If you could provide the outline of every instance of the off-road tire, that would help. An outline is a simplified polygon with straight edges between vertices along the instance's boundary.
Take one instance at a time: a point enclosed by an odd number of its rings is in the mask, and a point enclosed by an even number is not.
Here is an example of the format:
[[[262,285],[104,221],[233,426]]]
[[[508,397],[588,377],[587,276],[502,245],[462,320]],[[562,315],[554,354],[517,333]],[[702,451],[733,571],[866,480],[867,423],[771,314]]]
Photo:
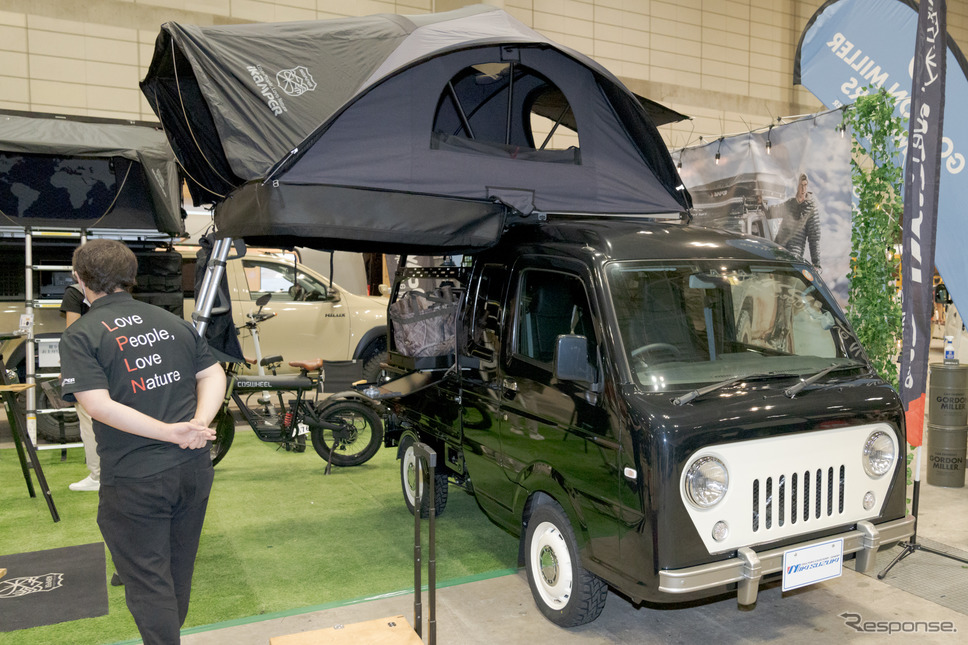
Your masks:
[[[388,358],[386,337],[380,337],[369,345],[361,356],[363,363],[363,378],[369,383],[373,383],[384,379],[380,378],[383,371],[381,364],[386,362]]]
[[[50,413],[36,413],[36,425],[38,436],[52,443],[71,443],[81,441],[80,426],[77,413],[72,410],[62,410]],[[35,387],[36,397],[36,409],[45,409],[54,408],[55,404],[51,402],[43,387]],[[24,395],[24,407],[26,404],[26,399]]]
[[[557,503],[549,501],[535,507],[529,519],[524,539],[525,566],[533,597],[541,612],[551,621],[566,628],[585,624],[594,621],[604,608],[607,598],[607,585],[598,577],[588,572],[582,567],[573,530],[563,510]]]

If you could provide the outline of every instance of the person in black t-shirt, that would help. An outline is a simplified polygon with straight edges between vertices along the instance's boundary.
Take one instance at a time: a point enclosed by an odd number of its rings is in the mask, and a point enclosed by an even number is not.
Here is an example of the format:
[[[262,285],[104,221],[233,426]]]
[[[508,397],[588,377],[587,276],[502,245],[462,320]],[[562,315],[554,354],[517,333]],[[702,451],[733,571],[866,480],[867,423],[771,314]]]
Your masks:
[[[129,248],[116,240],[100,239],[87,242],[74,251],[73,264],[77,279],[92,307],[64,333],[60,344],[63,398],[80,401],[93,418],[101,466],[100,496],[97,521],[125,588],[127,603],[146,645],[178,643],[188,608],[195,559],[213,477],[209,444],[215,433],[208,427],[223,401],[226,375],[190,324],[165,310],[133,299],[128,291],[135,283],[138,262]]]
[[[84,479],[69,485],[71,491],[95,491],[99,490],[100,470],[100,464],[96,448],[96,441],[93,430],[93,421],[81,404],[76,402],[74,406],[78,419],[81,440],[85,450],[85,460],[89,473]],[[89,308],[82,288],[75,283],[66,288],[59,310],[64,313],[66,318],[65,327],[68,327],[78,320]]]

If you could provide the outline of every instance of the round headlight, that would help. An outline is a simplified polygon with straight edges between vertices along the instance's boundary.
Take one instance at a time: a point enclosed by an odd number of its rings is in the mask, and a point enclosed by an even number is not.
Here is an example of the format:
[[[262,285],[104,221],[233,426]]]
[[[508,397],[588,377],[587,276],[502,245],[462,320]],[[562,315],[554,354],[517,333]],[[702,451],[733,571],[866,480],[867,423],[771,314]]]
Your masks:
[[[894,443],[890,435],[881,431],[875,431],[870,434],[865,443],[863,453],[863,466],[868,475],[877,478],[881,477],[890,471],[896,458],[896,451]]]
[[[728,473],[724,464],[718,458],[707,456],[698,459],[691,464],[686,472],[684,484],[687,497],[691,503],[700,508],[709,508],[720,502],[728,490]]]

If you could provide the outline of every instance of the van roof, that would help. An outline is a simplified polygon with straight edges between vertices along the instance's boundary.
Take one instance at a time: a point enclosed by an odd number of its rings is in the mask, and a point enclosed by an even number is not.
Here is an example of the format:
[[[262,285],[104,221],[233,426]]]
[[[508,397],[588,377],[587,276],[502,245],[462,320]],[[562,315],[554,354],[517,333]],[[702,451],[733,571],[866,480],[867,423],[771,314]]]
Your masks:
[[[686,259],[731,259],[802,262],[800,258],[782,247],[765,239],[712,228],[644,219],[600,218],[561,218],[511,228],[498,246],[504,248],[512,246],[526,252],[521,246],[540,245],[545,250],[557,247],[566,255],[575,255],[576,247],[589,249],[608,260],[649,259],[665,260]]]

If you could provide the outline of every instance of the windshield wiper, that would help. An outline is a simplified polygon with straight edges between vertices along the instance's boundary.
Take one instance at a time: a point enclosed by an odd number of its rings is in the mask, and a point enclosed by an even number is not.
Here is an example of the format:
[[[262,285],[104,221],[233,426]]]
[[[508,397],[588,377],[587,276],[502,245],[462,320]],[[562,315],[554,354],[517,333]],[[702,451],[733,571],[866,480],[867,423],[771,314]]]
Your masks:
[[[798,393],[810,385],[816,382],[831,372],[847,369],[854,369],[865,366],[861,361],[853,360],[848,363],[839,363],[833,364],[788,388],[783,392],[787,397],[792,398]]]
[[[753,373],[729,378],[724,380],[689,392],[672,400],[675,405],[680,406],[690,402],[699,397],[712,392],[729,386],[736,383],[751,380],[796,376],[793,374],[782,372],[773,371],[769,372]]]

